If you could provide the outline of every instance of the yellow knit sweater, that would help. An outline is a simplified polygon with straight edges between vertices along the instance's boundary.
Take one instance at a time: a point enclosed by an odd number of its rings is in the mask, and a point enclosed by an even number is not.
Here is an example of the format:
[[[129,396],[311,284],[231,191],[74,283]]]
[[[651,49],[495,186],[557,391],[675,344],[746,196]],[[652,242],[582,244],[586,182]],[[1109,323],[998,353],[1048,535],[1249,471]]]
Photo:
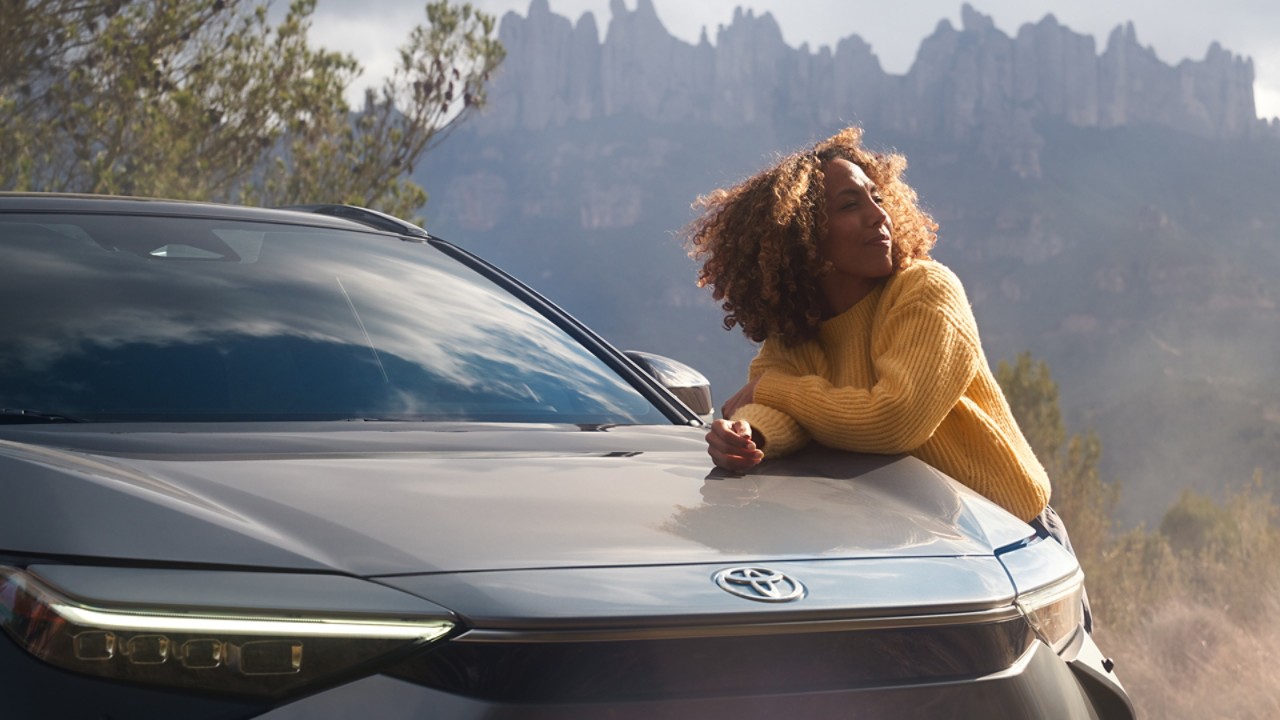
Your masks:
[[[934,261],[919,261],[894,275],[848,311],[821,324],[818,338],[790,349],[775,339],[766,340],[750,368],[750,379],[760,378],[751,403],[739,409],[732,418],[747,420],[763,437],[766,457],[778,457],[797,450],[811,439],[830,447],[874,453],[911,453],[1027,521],[1037,516],[1049,502],[1050,480],[1020,431],[983,355],[974,317],[957,276]]]

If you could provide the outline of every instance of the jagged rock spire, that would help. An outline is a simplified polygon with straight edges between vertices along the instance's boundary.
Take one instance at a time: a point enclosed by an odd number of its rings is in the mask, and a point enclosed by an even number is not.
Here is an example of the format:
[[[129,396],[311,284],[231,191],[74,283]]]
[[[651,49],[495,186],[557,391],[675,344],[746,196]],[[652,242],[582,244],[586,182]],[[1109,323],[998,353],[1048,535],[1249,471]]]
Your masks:
[[[1034,176],[1039,140],[1033,128],[1035,118],[1050,118],[1085,127],[1112,127],[1137,124],[1161,125],[1211,138],[1244,137],[1272,129],[1255,118],[1252,63],[1212,43],[1204,60],[1169,66],[1141,44],[1131,21],[1115,28],[1100,55],[1093,37],[1074,32],[1051,15],[1022,26],[1013,39],[997,29],[992,19],[965,3],[960,30],[944,19],[924,42],[906,75],[885,74],[868,44],[852,33],[834,51],[788,47],[773,16],[737,8],[730,24],[720,26],[713,46],[705,30],[697,46],[675,38],[664,28],[651,0],[639,0],[630,12],[622,0],[612,0],[608,34],[601,42],[593,19],[576,27],[550,11],[547,0],[532,0],[525,18],[509,12],[502,20],[501,37],[509,53],[490,94],[491,108],[477,123],[484,132],[519,126],[532,129],[628,112],[662,122],[705,122],[728,128],[757,124],[825,126],[838,119],[852,119],[925,137],[972,140],[995,160]]]

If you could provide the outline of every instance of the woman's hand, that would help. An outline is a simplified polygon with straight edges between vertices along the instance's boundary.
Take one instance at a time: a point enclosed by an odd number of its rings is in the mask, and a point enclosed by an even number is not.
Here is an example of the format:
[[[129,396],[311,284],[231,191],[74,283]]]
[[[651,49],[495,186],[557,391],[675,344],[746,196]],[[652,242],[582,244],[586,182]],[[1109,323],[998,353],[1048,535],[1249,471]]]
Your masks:
[[[721,412],[722,417],[727,418],[731,418],[736,411],[743,406],[753,402],[754,390],[759,381],[762,376],[758,376],[750,381],[725,402],[722,407]]]
[[[714,421],[706,437],[708,444],[708,452],[716,466],[734,472],[745,472],[760,463],[763,458],[763,452],[757,447],[752,435],[752,430],[749,424],[744,420],[731,421],[720,419]]]

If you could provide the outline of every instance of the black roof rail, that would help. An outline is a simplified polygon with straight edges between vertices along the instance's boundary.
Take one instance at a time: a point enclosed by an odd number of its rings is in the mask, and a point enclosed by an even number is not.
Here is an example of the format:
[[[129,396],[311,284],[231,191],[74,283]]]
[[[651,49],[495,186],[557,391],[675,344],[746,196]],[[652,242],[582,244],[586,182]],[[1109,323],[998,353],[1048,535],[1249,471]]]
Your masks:
[[[383,231],[423,238],[431,238],[430,234],[419,226],[388,214],[361,207],[342,204],[314,204],[289,206],[280,209],[307,212],[341,218],[362,224]]]

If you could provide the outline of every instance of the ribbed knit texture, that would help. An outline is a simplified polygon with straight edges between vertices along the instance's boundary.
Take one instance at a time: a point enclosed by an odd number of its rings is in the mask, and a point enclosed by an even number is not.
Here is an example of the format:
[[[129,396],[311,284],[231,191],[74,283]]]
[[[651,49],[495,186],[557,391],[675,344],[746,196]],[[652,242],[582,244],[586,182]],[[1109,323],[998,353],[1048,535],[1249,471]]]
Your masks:
[[[763,344],[749,371],[750,379],[760,378],[751,404],[741,407],[732,418],[747,421],[764,436],[766,457],[778,457],[797,450],[811,439],[829,447],[875,453],[911,453],[980,493],[1026,521],[1036,517],[1049,502],[1050,480],[1020,431],[982,351],[975,321],[959,280],[949,269],[933,261],[919,261],[894,275],[848,311],[821,324],[819,338],[791,348],[771,339]]]

